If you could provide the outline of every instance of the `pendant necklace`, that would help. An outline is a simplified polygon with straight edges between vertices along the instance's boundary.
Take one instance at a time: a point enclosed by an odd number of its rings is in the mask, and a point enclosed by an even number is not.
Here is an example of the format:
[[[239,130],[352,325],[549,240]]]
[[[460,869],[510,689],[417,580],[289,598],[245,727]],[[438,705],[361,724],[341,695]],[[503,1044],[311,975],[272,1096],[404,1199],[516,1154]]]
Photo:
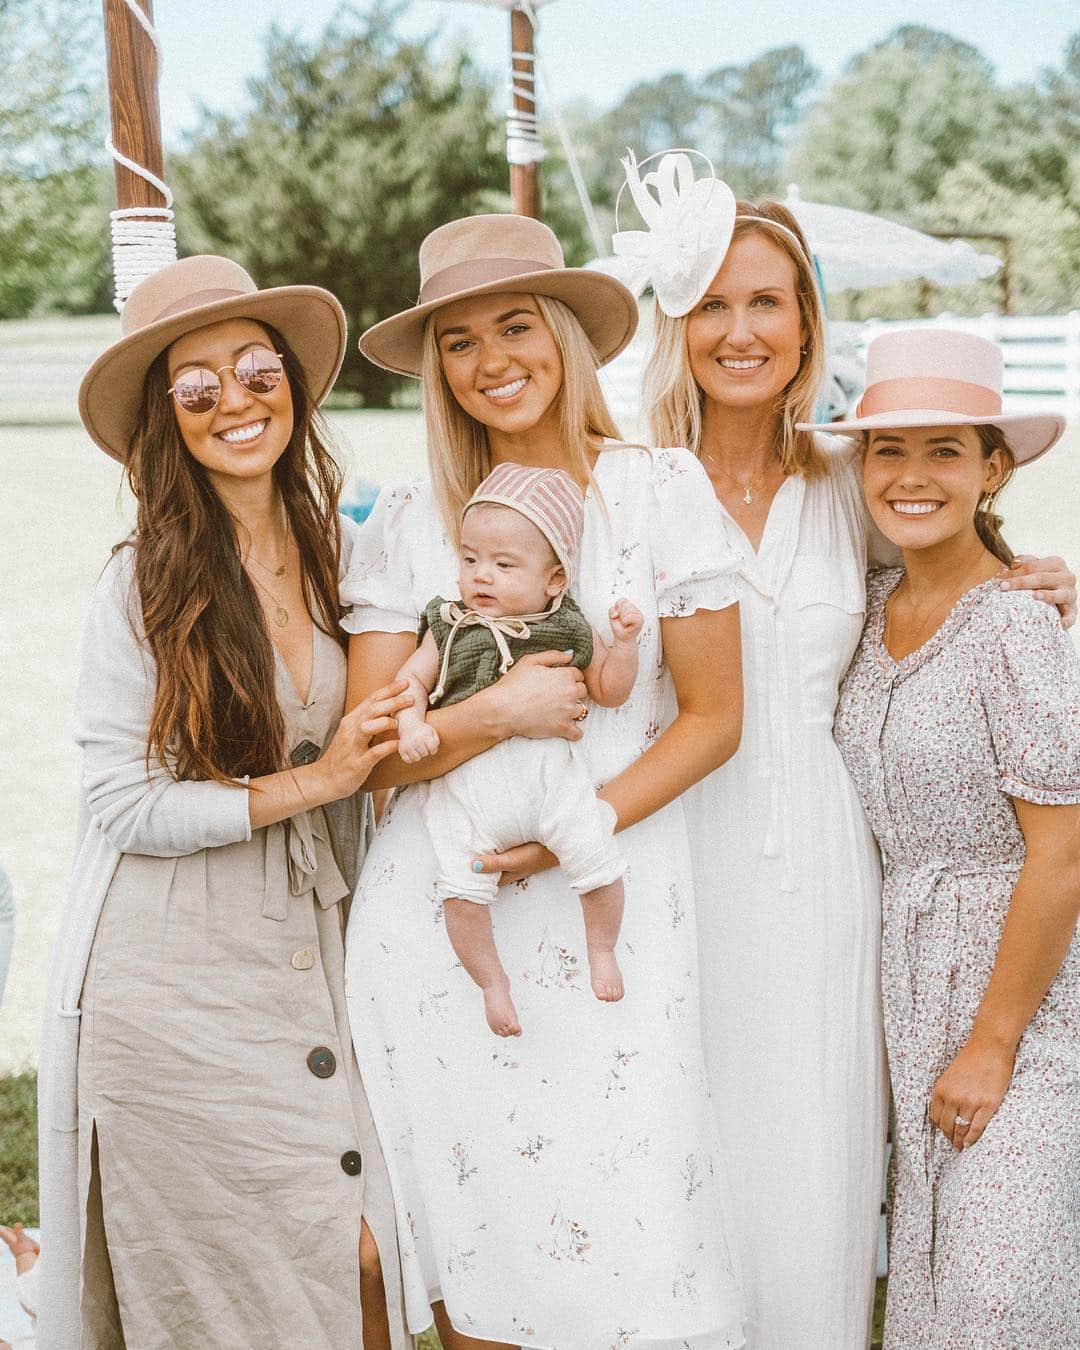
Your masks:
[[[754,503],[754,491],[760,491],[765,479],[757,479],[752,476],[747,482],[742,482],[720,464],[716,460],[709,451],[705,451],[705,455],[714,465],[719,472],[727,479],[743,490],[741,502],[748,506]]]
[[[270,600],[273,604],[272,617],[274,622],[280,627],[285,627],[289,621],[289,613],[274,594],[249,572],[246,572],[249,578]],[[281,575],[284,571],[284,566],[280,572],[275,575]]]

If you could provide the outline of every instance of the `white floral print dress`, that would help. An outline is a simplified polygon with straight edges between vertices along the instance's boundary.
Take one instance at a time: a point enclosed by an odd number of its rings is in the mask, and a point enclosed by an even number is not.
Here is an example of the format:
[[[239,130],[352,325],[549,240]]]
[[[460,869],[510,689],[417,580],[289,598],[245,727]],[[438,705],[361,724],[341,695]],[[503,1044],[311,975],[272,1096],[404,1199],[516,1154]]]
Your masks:
[[[431,1324],[430,1302],[442,1298],[454,1326],[470,1335],[550,1350],[680,1347],[714,1350],[743,1345],[740,1299],[726,1230],[723,1173],[705,1087],[701,1041],[694,904],[683,808],[675,802],[618,836],[628,862],[626,908],[618,952],[628,992],[619,1004],[600,1003],[590,992],[579,898],[556,870],[508,889],[492,914],[524,1031],[520,1039],[499,1040],[490,1033],[473,986],[450,947],[434,892],[436,864],[421,818],[422,784],[398,792],[363,869],[347,933],[347,996],[354,1038],[388,1165],[397,1209],[410,1330],[418,1332]],[[595,628],[610,641],[607,609],[624,594],[644,611],[639,678],[630,699],[618,709],[591,708],[580,747],[596,784],[612,778],[649,746],[674,715],[674,697],[662,656],[660,620],[732,604],[736,563],[705,473],[688,452],[616,446],[601,453],[587,498],[581,565],[574,596]],[[412,631],[432,594],[455,594],[457,563],[426,482],[384,492],[358,544],[342,592],[349,631]]]
[[[898,663],[882,641],[884,604],[904,573],[892,568],[870,578],[865,632],[842,688],[835,735],[880,843],[884,862],[882,974],[886,1033],[895,1112],[888,1296],[884,1345],[892,1350],[1075,1350],[1080,1344],[1080,936],[1075,936],[1063,964],[1019,1043],[1012,1081],[1001,1105],[974,1146],[957,1153],[927,1117],[933,1086],[966,1040],[987,985],[1026,848],[1011,798],[1052,806],[1080,803],[1080,662],[1053,609],[1025,593],[1003,592],[995,579],[967,592],[932,639]]]

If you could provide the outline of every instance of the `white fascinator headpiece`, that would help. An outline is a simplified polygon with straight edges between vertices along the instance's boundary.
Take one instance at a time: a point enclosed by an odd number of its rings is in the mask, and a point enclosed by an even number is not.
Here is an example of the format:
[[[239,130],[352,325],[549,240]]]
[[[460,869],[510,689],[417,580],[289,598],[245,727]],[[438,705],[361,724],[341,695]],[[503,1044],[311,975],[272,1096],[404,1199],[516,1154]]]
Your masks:
[[[683,317],[700,301],[720,266],[730,244],[735,222],[736,198],[728,185],[716,177],[706,156],[697,151],[674,150],[661,153],[657,167],[642,176],[640,169],[650,162],[648,158],[639,165],[632,151],[621,161],[627,178],[616,202],[616,232],[612,240],[614,255],[610,270],[638,294],[650,285],[662,310],[670,317]],[[624,189],[629,191],[646,229],[618,231],[618,204]],[[708,176],[695,179],[691,155],[699,155],[709,167]]]

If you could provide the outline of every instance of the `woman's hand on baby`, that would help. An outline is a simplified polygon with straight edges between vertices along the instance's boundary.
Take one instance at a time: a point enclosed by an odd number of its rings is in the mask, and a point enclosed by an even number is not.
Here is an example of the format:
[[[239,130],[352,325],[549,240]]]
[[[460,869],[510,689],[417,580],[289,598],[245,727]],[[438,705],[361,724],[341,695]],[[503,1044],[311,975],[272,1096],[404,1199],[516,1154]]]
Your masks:
[[[404,727],[399,724],[398,753],[404,763],[414,763],[426,757],[434,756],[438,752],[440,745],[440,739],[434,727],[425,720],[421,720]]]
[[[640,633],[644,622],[642,613],[629,599],[622,597],[611,606],[608,616],[615,642],[620,643],[635,641]]]
[[[1060,613],[1062,626],[1068,630],[1077,618],[1077,579],[1063,559],[1053,556],[1038,558],[1031,555],[1016,555],[1011,568],[1003,568],[1001,575],[1005,589],[1031,590],[1036,597],[1056,607]]]
[[[584,732],[577,722],[588,697],[582,671],[570,664],[573,652],[548,651],[523,656],[486,692],[499,701],[500,723],[506,736],[518,735],[538,739],[558,737],[574,741],[579,740]]]
[[[558,865],[556,856],[539,843],[531,842],[497,853],[484,853],[476,855],[473,861],[473,871],[486,874],[502,873],[500,884],[508,885]]]
[[[311,767],[320,785],[319,794],[323,801],[331,801],[350,796],[362,786],[375,765],[399,749],[396,737],[372,745],[373,738],[397,731],[397,713],[413,704],[407,681],[398,680],[373,692],[342,717],[334,736],[322,757]]]

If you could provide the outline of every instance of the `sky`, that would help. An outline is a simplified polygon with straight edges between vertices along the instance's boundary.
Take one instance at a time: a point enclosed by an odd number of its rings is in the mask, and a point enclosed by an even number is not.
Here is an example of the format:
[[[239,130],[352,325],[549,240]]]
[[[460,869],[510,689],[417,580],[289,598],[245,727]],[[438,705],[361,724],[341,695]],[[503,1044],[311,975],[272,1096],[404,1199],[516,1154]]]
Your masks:
[[[695,77],[722,65],[738,65],[773,47],[798,43],[827,78],[838,73],[848,57],[874,43],[902,22],[942,29],[978,47],[993,63],[1002,82],[1032,80],[1043,66],[1059,64],[1066,39],[1080,28],[1077,0],[909,0],[830,0],[830,4],[790,0],[550,0],[541,11],[538,47],[559,100],[588,97],[601,107],[611,106],[633,84],[678,69]],[[266,33],[272,24],[314,37],[339,9],[335,0],[155,0],[154,10],[166,57],[160,85],[165,146],[179,147],[198,120],[198,105],[235,113],[245,106],[245,80],[260,71]],[[399,30],[408,37],[441,30],[441,42],[464,41],[480,64],[501,76],[507,65],[509,19],[488,0],[414,0],[404,5]]]

